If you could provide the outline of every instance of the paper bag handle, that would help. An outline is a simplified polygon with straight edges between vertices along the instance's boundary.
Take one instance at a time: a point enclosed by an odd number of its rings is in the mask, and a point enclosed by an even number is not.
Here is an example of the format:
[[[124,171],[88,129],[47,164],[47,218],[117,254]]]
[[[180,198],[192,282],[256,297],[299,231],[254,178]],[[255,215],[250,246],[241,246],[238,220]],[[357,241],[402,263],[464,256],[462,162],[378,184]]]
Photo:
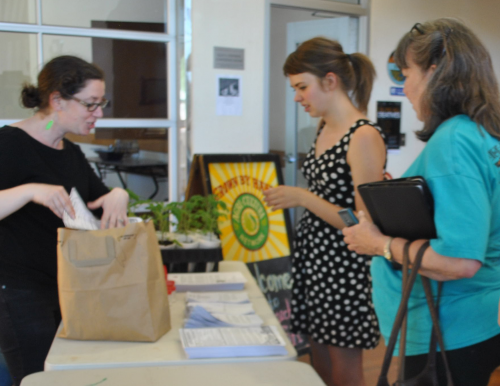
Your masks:
[[[84,259],[78,258],[78,253],[77,242],[74,240],[68,240],[68,254],[69,260],[74,266],[79,267],[89,267],[106,265],[111,263],[116,256],[116,252],[113,237],[107,236],[105,239],[106,249],[107,253],[107,257],[99,258],[90,258]]]

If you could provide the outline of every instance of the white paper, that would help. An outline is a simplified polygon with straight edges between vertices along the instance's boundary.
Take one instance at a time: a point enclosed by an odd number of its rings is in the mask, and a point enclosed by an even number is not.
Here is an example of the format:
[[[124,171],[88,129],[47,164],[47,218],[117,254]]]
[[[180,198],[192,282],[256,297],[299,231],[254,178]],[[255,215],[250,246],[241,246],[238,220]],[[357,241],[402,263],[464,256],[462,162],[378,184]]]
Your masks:
[[[242,77],[237,75],[217,75],[216,90],[216,114],[219,116],[242,116]]]
[[[196,285],[217,284],[232,283],[246,283],[246,279],[240,271],[236,271],[234,272],[218,272],[206,273],[174,274],[169,274],[168,276],[169,280],[174,280],[177,284],[181,285],[185,284]]]
[[[253,326],[257,327],[263,325],[263,320],[259,316],[255,314],[251,315],[237,315],[225,314],[213,313],[212,316],[228,325],[231,325],[237,327],[251,327]]]
[[[201,307],[210,313],[222,313],[236,315],[240,315],[251,314],[255,313],[255,312],[251,303],[237,304],[210,303],[201,303],[199,302],[191,303],[187,302],[187,311],[195,307]]]
[[[208,303],[246,303],[250,302],[247,292],[242,291],[240,292],[186,292],[186,301],[189,303],[199,302]]]
[[[179,274],[168,274],[168,280],[174,281],[178,292],[189,291],[223,291],[232,290],[230,291],[241,290],[244,288],[244,283],[246,283],[246,279],[241,272],[214,272],[212,273],[201,273]]]
[[[275,326],[262,326],[260,327],[230,328],[211,328],[189,329],[180,329],[179,332],[182,345],[189,358],[204,358],[227,357],[287,355],[287,351],[285,347],[285,342]]]
[[[188,317],[185,321],[184,327],[189,328],[223,327],[255,327],[263,325],[263,320],[256,314],[245,315],[237,314],[215,313],[211,313],[201,306],[195,306],[189,310]]]
[[[65,227],[74,229],[87,230],[96,230],[100,229],[101,222],[92,214],[80,196],[76,188],[72,188],[69,196],[73,207],[75,212],[75,219],[72,219],[66,211],[64,211],[63,216],[63,220]]]

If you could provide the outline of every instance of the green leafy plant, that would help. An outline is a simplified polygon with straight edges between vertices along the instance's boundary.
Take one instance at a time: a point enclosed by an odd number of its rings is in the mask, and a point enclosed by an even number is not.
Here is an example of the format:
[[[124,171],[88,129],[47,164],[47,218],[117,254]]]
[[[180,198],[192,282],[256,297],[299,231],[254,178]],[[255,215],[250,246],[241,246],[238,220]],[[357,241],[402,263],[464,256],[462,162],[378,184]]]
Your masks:
[[[177,233],[183,234],[187,236],[189,232],[197,229],[197,217],[194,210],[197,205],[196,201],[192,200],[188,200],[180,203],[176,203],[172,207],[172,213],[177,221]]]
[[[151,203],[151,199],[141,199],[136,193],[131,190],[127,188],[126,190],[129,196],[129,201],[127,211],[127,215],[128,217],[132,217],[136,216],[134,210],[137,206],[142,204]]]
[[[156,228],[160,233],[160,242],[164,242],[168,240],[167,235],[170,230],[170,216],[173,212],[173,208],[175,208],[178,203],[174,202],[169,203],[163,202],[150,202],[147,208],[152,213],[153,219],[154,224]]]
[[[220,234],[220,231],[218,227],[218,221],[219,217],[227,217],[227,205],[223,201],[217,200],[215,195],[210,195],[203,197],[202,204],[203,208],[196,213],[200,221],[200,226],[199,228],[202,233],[211,235],[212,234]]]

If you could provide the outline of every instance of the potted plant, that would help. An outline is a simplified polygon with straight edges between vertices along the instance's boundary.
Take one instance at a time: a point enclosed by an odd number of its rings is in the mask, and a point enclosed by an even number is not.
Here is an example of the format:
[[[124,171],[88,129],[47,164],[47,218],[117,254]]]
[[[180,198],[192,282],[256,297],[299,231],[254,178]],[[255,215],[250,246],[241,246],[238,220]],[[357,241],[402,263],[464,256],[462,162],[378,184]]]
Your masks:
[[[215,195],[210,195],[203,197],[202,204],[202,208],[196,213],[200,223],[199,230],[199,237],[200,247],[205,248],[216,248],[220,246],[220,240],[218,236],[220,233],[218,226],[218,221],[219,217],[226,217],[227,210],[227,206],[223,201],[217,200]]]
[[[136,215],[135,211],[138,209],[139,205],[146,204],[148,204],[152,201],[149,199],[141,199],[136,193],[129,189],[126,189],[127,192],[129,196],[129,200],[127,210],[127,217],[129,218],[129,222],[132,219],[138,219],[143,220],[143,218]]]
[[[196,218],[194,210],[196,203],[193,199],[178,203],[172,203],[171,212],[177,220],[177,225],[175,235],[176,240],[184,249],[192,249],[198,247],[198,243],[195,238],[190,235],[191,232],[196,229],[197,218]]]
[[[167,203],[165,202],[150,202],[147,208],[152,213],[154,225],[157,230],[157,235],[160,248],[168,249],[169,248],[174,248],[178,243],[174,239],[170,237],[169,233],[170,229],[170,217],[172,210],[177,204],[176,202]]]

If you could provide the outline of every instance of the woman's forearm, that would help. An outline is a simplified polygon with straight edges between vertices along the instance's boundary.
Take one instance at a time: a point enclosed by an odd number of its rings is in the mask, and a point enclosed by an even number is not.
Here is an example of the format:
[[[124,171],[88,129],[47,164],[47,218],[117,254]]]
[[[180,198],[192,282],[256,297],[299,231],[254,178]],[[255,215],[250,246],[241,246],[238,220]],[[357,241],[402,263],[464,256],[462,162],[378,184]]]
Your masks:
[[[472,259],[458,258],[453,258],[436,253],[430,246],[424,254],[419,272],[422,275],[435,280],[444,281],[455,280],[473,277],[477,271],[481,266],[481,262]],[[395,261],[402,264],[403,260],[403,248],[407,240],[400,238],[394,238],[391,244],[391,253]],[[425,240],[417,240],[411,244],[409,252],[409,258],[412,266],[415,260],[418,250]],[[381,254],[384,254],[382,249]]]
[[[338,229],[341,229],[345,227],[345,225],[337,213],[343,208],[337,205],[335,205],[325,200],[311,192],[306,190],[304,190],[303,196],[301,200],[301,206],[302,206],[329,224]]]
[[[33,192],[30,186],[32,184],[25,184],[27,185],[22,185],[12,188],[0,191],[0,220],[4,219],[11,214],[15,212],[32,200],[33,196]]]

